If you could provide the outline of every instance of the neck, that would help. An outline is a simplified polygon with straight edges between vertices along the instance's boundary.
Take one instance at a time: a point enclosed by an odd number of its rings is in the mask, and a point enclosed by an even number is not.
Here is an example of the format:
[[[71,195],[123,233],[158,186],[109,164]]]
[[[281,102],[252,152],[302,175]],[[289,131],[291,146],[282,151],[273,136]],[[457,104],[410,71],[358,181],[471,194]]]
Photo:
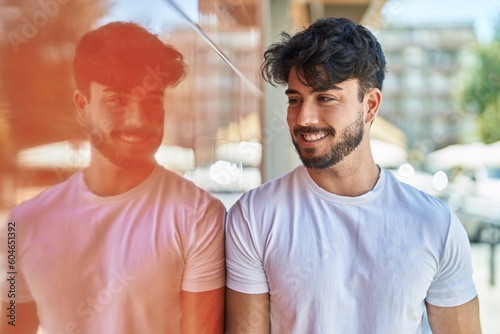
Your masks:
[[[307,168],[311,177],[318,186],[329,192],[337,195],[353,197],[362,195],[372,190],[375,186],[378,180],[380,172],[379,168],[375,163],[370,152],[363,154],[360,147],[353,152],[337,164],[329,168],[323,169],[317,169]]]
[[[99,164],[93,159],[88,167],[84,172],[84,176],[87,186],[91,192],[99,196],[112,196],[121,194],[137,186],[148,178],[155,167],[154,163],[149,164],[141,167],[128,169],[122,168],[112,164],[113,163],[107,163],[104,167],[103,164]]]

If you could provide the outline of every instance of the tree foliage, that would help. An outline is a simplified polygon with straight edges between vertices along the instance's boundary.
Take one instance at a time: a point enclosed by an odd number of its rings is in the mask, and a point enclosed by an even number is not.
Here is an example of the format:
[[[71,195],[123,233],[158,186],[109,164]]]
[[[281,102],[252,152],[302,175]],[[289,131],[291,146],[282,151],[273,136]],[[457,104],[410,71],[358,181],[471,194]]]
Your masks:
[[[490,143],[500,141],[500,16],[496,25],[494,37],[490,42],[484,45],[478,45],[475,53],[476,57],[475,67],[468,73],[460,96],[460,100],[465,109],[475,111],[478,116],[478,122],[481,138],[486,143]]]

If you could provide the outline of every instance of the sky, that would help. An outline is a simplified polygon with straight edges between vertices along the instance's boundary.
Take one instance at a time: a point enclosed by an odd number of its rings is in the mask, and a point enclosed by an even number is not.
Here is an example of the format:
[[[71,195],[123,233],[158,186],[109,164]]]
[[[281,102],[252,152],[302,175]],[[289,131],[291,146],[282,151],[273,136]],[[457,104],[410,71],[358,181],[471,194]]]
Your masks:
[[[388,23],[410,24],[433,23],[431,24],[448,23],[456,23],[473,22],[477,35],[479,40],[485,42],[489,40],[493,37],[493,29],[495,22],[500,16],[500,0],[387,0],[382,12],[382,16],[386,19]]]
[[[473,22],[479,41],[489,41],[493,35],[494,22],[500,15],[500,0],[387,0],[381,14],[388,23],[410,24],[429,23],[455,23]],[[176,14],[174,10],[168,5],[169,1],[176,2],[193,21],[197,21],[198,0],[114,0],[115,4],[112,8],[109,15],[100,21],[98,25],[117,19],[128,20],[133,20],[142,24],[153,30],[162,30],[167,26],[172,26],[178,24],[185,24],[184,19]]]
[[[198,0],[143,0],[139,1],[135,0],[111,0],[115,3],[111,7],[110,13],[105,17],[95,24],[99,26],[108,22],[116,20],[128,20],[137,22],[146,27],[151,31],[158,33],[162,31],[169,31],[169,28],[178,25],[186,25],[186,19],[176,13],[178,12],[169,4],[174,3],[194,22],[198,21]]]

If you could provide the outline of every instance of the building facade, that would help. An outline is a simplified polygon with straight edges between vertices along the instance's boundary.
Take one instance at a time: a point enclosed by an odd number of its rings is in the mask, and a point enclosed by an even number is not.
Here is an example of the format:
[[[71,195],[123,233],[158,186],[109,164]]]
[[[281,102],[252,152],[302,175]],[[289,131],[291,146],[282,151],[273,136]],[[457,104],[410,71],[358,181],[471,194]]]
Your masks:
[[[476,37],[472,24],[466,24],[443,26],[386,26],[375,32],[385,53],[387,64],[387,73],[383,88],[384,98],[380,114],[390,122],[400,128],[406,134],[408,147],[413,154],[413,161],[418,163],[422,155],[439,148],[455,143],[473,131],[474,123],[473,116],[460,109],[456,102],[456,93],[460,84],[461,70],[471,59],[472,48],[476,41]]]

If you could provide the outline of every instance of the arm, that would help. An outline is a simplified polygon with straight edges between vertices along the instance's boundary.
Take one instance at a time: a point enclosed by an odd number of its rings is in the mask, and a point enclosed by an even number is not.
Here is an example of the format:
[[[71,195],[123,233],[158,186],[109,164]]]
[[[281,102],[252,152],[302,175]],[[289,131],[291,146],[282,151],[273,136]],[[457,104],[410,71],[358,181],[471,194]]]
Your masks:
[[[194,334],[205,333],[223,333],[224,301],[224,287],[213,290],[204,292],[191,292],[181,291],[181,302],[182,334],[192,333]]]
[[[243,333],[247,333],[266,334],[270,333],[270,306],[269,295],[268,293],[258,294],[246,294],[237,292],[227,287],[226,292],[226,333],[230,334]]]
[[[11,334],[34,334],[38,331],[39,322],[36,305],[34,302],[24,303],[16,303],[15,317],[15,326],[10,325],[7,323],[11,320],[8,316],[9,312],[7,309],[10,305],[8,302],[2,302],[0,314],[0,333]]]
[[[186,264],[181,283],[181,326],[183,334],[215,333],[219,334],[223,333],[224,325],[224,289],[225,275],[224,246],[224,230],[225,208],[220,201],[211,201],[207,207],[202,207],[194,212],[195,229],[185,235],[184,248]]]
[[[479,314],[479,304],[477,296],[473,299],[465,304],[453,307],[439,307],[427,303],[427,309],[429,322],[431,329],[434,334],[442,334],[454,333],[461,334],[477,334],[481,333]]]

